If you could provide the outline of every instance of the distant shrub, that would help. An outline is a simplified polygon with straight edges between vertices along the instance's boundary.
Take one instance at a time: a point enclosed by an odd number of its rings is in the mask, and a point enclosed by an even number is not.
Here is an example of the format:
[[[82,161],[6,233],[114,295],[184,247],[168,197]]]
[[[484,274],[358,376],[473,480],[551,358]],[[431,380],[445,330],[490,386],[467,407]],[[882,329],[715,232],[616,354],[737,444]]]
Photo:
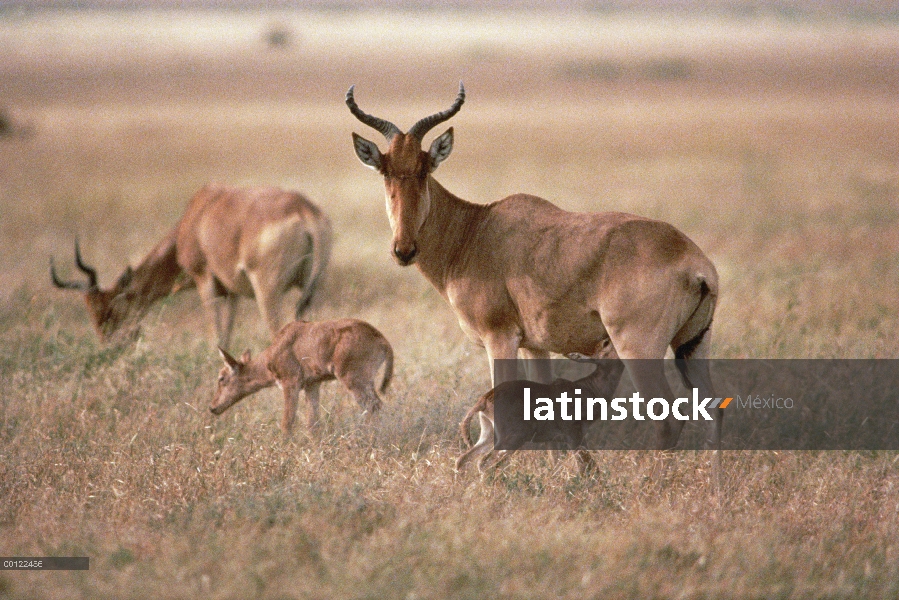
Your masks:
[[[295,41],[295,33],[287,26],[277,24],[270,27],[263,37],[268,47],[274,49],[285,49],[293,45]]]
[[[690,63],[684,59],[673,58],[650,61],[644,68],[644,75],[648,80],[667,81],[678,81],[690,79],[692,73],[692,69]]]
[[[569,76],[580,79],[593,79],[605,81],[610,81],[619,78],[622,74],[622,67],[617,62],[605,60],[571,63],[566,69]]]

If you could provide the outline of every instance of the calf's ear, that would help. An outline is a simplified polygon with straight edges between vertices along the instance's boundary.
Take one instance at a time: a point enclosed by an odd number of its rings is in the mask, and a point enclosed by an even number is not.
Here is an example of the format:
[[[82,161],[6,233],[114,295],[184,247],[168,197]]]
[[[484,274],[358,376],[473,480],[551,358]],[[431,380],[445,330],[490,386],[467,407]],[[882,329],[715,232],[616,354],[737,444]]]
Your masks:
[[[225,350],[219,346],[218,349],[220,355],[222,359],[225,363],[227,367],[231,369],[232,372],[237,369],[240,365],[239,361],[233,357]]]

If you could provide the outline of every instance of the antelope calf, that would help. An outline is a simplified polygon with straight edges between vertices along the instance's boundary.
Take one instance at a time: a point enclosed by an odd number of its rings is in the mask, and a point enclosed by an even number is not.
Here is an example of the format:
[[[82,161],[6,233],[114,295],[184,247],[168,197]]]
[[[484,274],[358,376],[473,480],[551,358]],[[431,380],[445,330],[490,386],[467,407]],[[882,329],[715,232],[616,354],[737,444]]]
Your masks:
[[[504,425],[502,429],[495,427],[495,409],[497,401],[505,403],[509,413],[520,410],[525,388],[530,388],[532,397],[556,398],[564,392],[573,398],[582,396],[611,397],[618,384],[625,366],[608,343],[606,349],[597,356],[605,360],[596,361],[595,370],[585,377],[574,381],[558,379],[549,384],[520,380],[502,382],[479,398],[460,423],[460,435],[469,449],[456,460],[456,469],[460,470],[469,461],[481,455],[477,468],[482,473],[488,468],[493,468],[515,450],[530,442],[563,442],[567,447],[576,448],[581,474],[596,466],[593,459],[583,447],[583,442],[587,429],[592,425],[592,421],[581,420],[531,421],[514,421]],[[469,437],[470,422],[476,413],[479,417],[480,433],[478,441],[472,446]],[[497,456],[488,467],[486,463],[494,449],[494,432],[497,444],[506,448],[497,452]]]
[[[212,414],[219,415],[245,397],[265,388],[277,385],[283,391],[284,405],[281,427],[285,435],[292,430],[296,415],[299,393],[304,390],[309,403],[308,426],[314,428],[318,420],[319,387],[322,382],[337,379],[349,390],[363,411],[373,413],[380,409],[381,401],[375,387],[375,379],[381,366],[385,365],[384,376],[378,391],[384,393],[391,381],[393,370],[393,353],[391,345],[378,330],[366,322],[354,319],[315,322],[297,321],[286,325],[275,337],[273,343],[254,358],[246,350],[240,359],[236,359],[219,347],[220,354],[225,363],[219,374],[216,392],[210,406]]]
[[[56,287],[84,291],[89,315],[101,340],[108,341],[137,332],[136,324],[156,301],[184,287],[196,285],[219,345],[228,346],[239,296],[255,298],[264,322],[274,337],[282,325],[281,304],[287,292],[294,287],[301,289],[294,316],[300,317],[321,280],[331,254],[331,223],[320,209],[299,193],[268,187],[241,188],[207,184],[193,196],[177,226],[155,246],[136,268],[128,267],[113,286],[104,290],[99,287],[97,272],[83,261],[77,241],[75,245],[75,264],[88,278],[87,282],[66,282],[58,277],[51,258],[51,280]]]

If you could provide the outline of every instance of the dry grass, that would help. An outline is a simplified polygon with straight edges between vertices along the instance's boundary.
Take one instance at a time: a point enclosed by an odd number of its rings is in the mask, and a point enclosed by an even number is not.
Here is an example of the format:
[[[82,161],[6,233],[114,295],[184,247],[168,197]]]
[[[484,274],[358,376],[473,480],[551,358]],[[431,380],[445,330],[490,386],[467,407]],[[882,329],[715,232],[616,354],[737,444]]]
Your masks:
[[[405,125],[450,101],[461,76],[470,94],[456,119],[456,149],[437,177],[462,197],[485,202],[519,190],[541,194],[572,210],[626,210],[672,221],[701,245],[720,269],[723,293],[713,334],[715,357],[897,357],[899,207],[899,32],[894,25],[665,19],[594,15],[573,16],[455,13],[431,17],[382,13],[60,13],[0,19],[0,104],[34,129],[31,137],[0,140],[0,555],[88,555],[90,572],[1,572],[0,598],[182,597],[441,598],[450,597],[895,598],[899,592],[899,466],[894,453],[726,453],[724,495],[712,499],[705,454],[680,452],[666,481],[647,480],[657,457],[641,452],[599,452],[596,478],[579,479],[573,459],[523,452],[492,478],[453,474],[456,422],[489,381],[484,353],[464,339],[450,310],[418,273],[391,263],[380,181],[353,158],[349,133],[360,129],[341,102],[351,82],[363,107]],[[374,323],[395,345],[398,372],[379,421],[364,423],[337,384],[323,388],[324,427],[320,436],[283,439],[276,427],[280,396],[266,391],[215,420],[206,410],[219,361],[206,338],[196,294],[183,293],[150,312],[137,345],[116,349],[98,345],[78,297],[50,287],[46,261],[51,254],[71,273],[72,240],[79,233],[85,253],[107,283],[173,226],[190,194],[207,180],[294,186],[322,205],[336,223],[335,260],[312,318],[359,317]],[[267,344],[253,306],[245,304],[234,349]],[[274,22],[295,32],[298,45],[271,51],[262,39]]]

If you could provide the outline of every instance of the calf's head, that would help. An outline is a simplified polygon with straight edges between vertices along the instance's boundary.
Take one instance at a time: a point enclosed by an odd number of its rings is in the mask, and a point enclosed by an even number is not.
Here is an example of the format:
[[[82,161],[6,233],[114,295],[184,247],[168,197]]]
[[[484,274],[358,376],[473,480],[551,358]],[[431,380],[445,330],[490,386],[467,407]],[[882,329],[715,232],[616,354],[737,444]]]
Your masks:
[[[266,386],[257,375],[251,364],[251,355],[249,350],[245,350],[240,359],[233,358],[227,351],[219,347],[219,353],[225,364],[219,372],[215,394],[210,404],[210,411],[214,414],[219,415],[242,399]]]

